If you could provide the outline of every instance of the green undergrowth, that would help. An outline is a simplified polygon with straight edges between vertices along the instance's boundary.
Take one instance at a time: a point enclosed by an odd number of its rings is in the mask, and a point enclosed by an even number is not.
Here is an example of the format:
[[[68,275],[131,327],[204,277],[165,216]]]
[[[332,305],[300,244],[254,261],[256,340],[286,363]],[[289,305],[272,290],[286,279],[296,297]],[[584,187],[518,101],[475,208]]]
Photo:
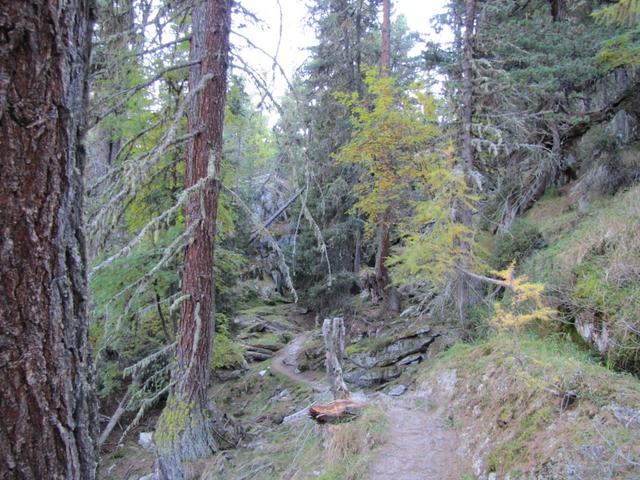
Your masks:
[[[282,424],[261,432],[260,436],[250,448],[242,448],[233,452],[222,473],[218,473],[214,478],[229,479],[251,478],[262,480],[281,478],[291,479],[354,480],[363,478],[371,461],[375,447],[385,441],[387,429],[387,421],[384,412],[378,407],[372,406],[365,409],[359,417],[349,422],[332,425],[320,425],[307,419],[288,424]]]
[[[222,334],[216,334],[214,338],[211,364],[213,369],[232,369],[237,368],[243,365],[244,361],[243,349],[240,345],[226,335]]]
[[[386,441],[388,430],[388,418],[384,410],[375,405],[366,408],[358,418],[350,422],[327,427],[325,431],[326,440],[325,445],[326,470],[317,478],[324,480],[357,480],[365,477],[372,459],[375,455],[375,448]]]
[[[313,392],[309,386],[296,382],[281,374],[270,370],[271,361],[269,360],[251,366],[250,370],[238,379],[218,384],[212,388],[210,394],[222,410],[235,416],[250,427],[263,423],[269,425],[279,424],[285,416],[312,402]]]
[[[533,331],[527,331],[520,333],[499,333],[489,338],[472,343],[457,343],[444,352],[437,355],[422,367],[422,375],[427,375],[436,370],[444,368],[456,368],[460,372],[473,376],[484,374],[491,365],[507,365],[512,371],[522,375],[538,386],[543,383],[547,386],[551,383],[558,383],[578,373],[581,379],[582,397],[597,400],[600,405],[610,399],[612,394],[640,395],[640,382],[632,375],[613,371],[605,366],[590,350],[578,344],[563,334],[544,335]]]
[[[637,478],[637,463],[640,458],[640,425],[616,416],[615,411],[623,412],[631,418],[640,414],[640,382],[630,374],[617,373],[606,367],[586,349],[560,334],[546,335],[530,332],[496,334],[488,339],[469,344],[458,343],[419,368],[418,383],[432,386],[437,394],[430,401],[439,404],[449,404],[456,427],[469,441],[470,448],[482,461],[484,471],[518,478],[519,473],[532,471],[551,476],[545,478],[568,478],[564,469],[575,466],[582,478]],[[611,462],[617,462],[615,475],[607,477]],[[446,373],[451,391],[445,393]]]
[[[254,332],[256,333],[242,334],[239,336],[246,342],[254,346],[264,348],[275,351],[284,347],[294,336],[288,332],[279,333],[269,332]]]
[[[597,335],[610,338],[609,347],[603,353],[608,364],[640,374],[640,321],[637,316],[640,309],[640,203],[640,186],[636,186],[614,196],[595,199],[583,210],[576,209],[568,199],[552,192],[541,199],[526,216],[526,221],[540,231],[548,245],[544,248],[538,249],[522,260],[518,272],[526,274],[534,281],[545,283],[548,296],[554,305],[558,306],[564,319],[571,323],[575,322],[592,326]]]

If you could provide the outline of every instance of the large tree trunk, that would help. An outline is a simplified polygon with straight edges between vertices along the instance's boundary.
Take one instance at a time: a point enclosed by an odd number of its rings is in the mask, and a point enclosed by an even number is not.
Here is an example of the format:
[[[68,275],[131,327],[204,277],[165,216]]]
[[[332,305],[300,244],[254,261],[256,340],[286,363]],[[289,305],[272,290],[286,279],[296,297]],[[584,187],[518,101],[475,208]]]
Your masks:
[[[382,76],[388,76],[390,72],[390,0],[383,0],[383,12],[382,35],[381,67]]]
[[[185,208],[186,228],[195,228],[192,240],[186,248],[182,281],[185,300],[182,304],[176,360],[171,393],[156,430],[160,477],[173,480],[183,478],[181,461],[205,456],[236,440],[233,432],[227,432],[225,419],[207,397],[211,367],[210,363],[215,322],[214,299],[214,247],[221,164],[223,123],[226,94],[231,8],[231,0],[205,0],[196,4],[193,11],[193,28],[191,44],[191,60],[200,60],[200,64],[192,67],[189,76],[190,89],[196,89],[203,80],[207,83],[197,95],[189,115],[189,131],[198,133],[189,149],[186,165],[185,187],[188,188],[209,177],[204,187],[192,195]]]
[[[378,221],[377,230],[377,247],[375,265],[376,295],[383,298],[387,307],[394,311],[399,310],[399,301],[397,292],[393,287],[389,285],[389,276],[386,263],[390,253],[390,224],[391,212],[388,207]],[[390,75],[390,0],[383,0],[382,48],[381,55],[381,76],[384,77]],[[379,161],[386,162],[390,162],[389,158],[384,158]]]
[[[475,157],[472,141],[472,129],[474,94],[473,89],[473,65],[476,10],[476,0],[465,0],[465,7],[462,66],[462,156],[465,179],[468,185],[472,184],[472,176],[474,171]],[[454,271],[453,292],[458,313],[462,318],[465,307],[476,300],[478,296],[475,291],[474,285],[469,277],[460,271]],[[467,227],[472,228],[473,220],[470,208],[460,201],[457,210],[458,220]],[[467,270],[471,268],[467,260],[473,254],[471,246],[464,241],[460,247],[463,254],[462,267]]]
[[[567,16],[566,11],[565,0],[548,0],[551,8],[551,14],[554,21],[565,21]]]
[[[0,8],[0,323],[0,479],[73,479],[90,480],[96,477],[97,457],[95,438],[96,404],[91,382],[88,341],[86,260],[82,222],[83,173],[85,157],[81,141],[84,130],[91,31],[90,0],[33,0],[29,2],[3,1]]]
[[[463,40],[462,77],[463,98],[462,127],[462,154],[466,170],[471,171],[474,167],[474,155],[472,141],[473,94],[473,70],[474,40],[474,32],[476,12],[476,0],[466,0],[465,9],[465,24]]]

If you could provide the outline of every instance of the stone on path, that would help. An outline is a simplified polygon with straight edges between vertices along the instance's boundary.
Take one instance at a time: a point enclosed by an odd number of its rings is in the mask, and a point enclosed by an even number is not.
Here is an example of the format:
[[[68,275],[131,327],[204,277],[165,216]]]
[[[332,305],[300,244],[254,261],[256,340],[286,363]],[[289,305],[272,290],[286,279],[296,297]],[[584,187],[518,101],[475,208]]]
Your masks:
[[[395,386],[389,390],[388,395],[393,396],[400,396],[406,392],[407,388],[405,385],[400,384]]]

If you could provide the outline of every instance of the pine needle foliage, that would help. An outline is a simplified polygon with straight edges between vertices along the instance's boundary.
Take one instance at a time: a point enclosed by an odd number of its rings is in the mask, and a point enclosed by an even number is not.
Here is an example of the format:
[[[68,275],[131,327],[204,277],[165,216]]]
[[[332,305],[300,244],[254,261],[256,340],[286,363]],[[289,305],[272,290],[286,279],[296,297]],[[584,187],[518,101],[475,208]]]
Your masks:
[[[545,288],[545,284],[530,282],[526,275],[515,276],[515,263],[513,263],[504,270],[493,272],[512,292],[509,304],[510,309],[506,309],[498,302],[494,303],[495,312],[493,323],[500,327],[513,328],[521,327],[530,322],[535,320],[548,321],[552,319],[556,313],[556,310],[545,305],[543,295]]]
[[[401,226],[403,243],[395,255],[390,258],[395,283],[410,281],[426,281],[435,286],[442,287],[448,276],[458,265],[465,264],[475,269],[482,269],[482,263],[477,255],[473,255],[469,259],[469,252],[477,252],[478,248],[473,229],[460,221],[457,212],[462,208],[475,212],[478,198],[470,189],[463,170],[459,166],[459,160],[455,155],[455,148],[451,143],[441,149],[422,153],[420,158],[421,166],[417,174],[422,188],[422,197],[412,202],[414,214]]]
[[[351,120],[354,130],[350,142],[343,147],[335,157],[338,164],[352,164],[358,166],[361,171],[359,181],[354,190],[358,199],[353,208],[366,216],[365,232],[370,238],[386,210],[392,211],[392,224],[399,217],[412,191],[420,187],[418,182],[426,165],[420,153],[434,143],[439,133],[436,118],[436,104],[432,96],[428,94],[416,83],[409,90],[401,89],[393,77],[381,77],[375,69],[368,69],[365,78],[367,95],[360,99],[356,93],[337,93],[336,98],[352,112]]]
[[[593,14],[594,18],[598,21],[605,24],[612,25],[628,26],[637,25],[640,21],[640,0],[619,0],[616,4],[610,5],[599,10]]]

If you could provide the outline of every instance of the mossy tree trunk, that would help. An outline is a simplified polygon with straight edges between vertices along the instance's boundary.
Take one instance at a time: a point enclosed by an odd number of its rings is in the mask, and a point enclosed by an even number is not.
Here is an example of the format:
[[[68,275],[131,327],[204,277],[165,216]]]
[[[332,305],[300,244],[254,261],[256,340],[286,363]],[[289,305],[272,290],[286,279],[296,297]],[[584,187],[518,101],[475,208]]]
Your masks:
[[[210,376],[212,344],[215,324],[214,293],[214,243],[220,182],[223,123],[226,96],[231,8],[232,0],[205,0],[194,5],[190,59],[201,62],[192,67],[189,74],[189,88],[194,90],[204,81],[204,86],[196,96],[188,118],[190,132],[197,133],[187,152],[185,187],[189,188],[208,178],[204,187],[194,193],[185,207],[186,229],[195,228],[192,240],[186,248],[182,281],[185,300],[182,304],[175,368],[172,379],[173,384],[167,404],[158,423],[155,436],[158,453],[158,469],[161,478],[173,480],[183,478],[181,462],[208,455],[237,440],[235,433],[229,430],[229,423],[207,397]]]
[[[31,0],[31,2],[0,1],[0,230],[0,464],[0,479],[51,479],[90,480],[95,478],[98,459],[95,438],[97,406],[91,380],[88,338],[86,259],[82,220],[83,176],[85,154],[81,141],[85,125],[91,30],[91,0]]]

